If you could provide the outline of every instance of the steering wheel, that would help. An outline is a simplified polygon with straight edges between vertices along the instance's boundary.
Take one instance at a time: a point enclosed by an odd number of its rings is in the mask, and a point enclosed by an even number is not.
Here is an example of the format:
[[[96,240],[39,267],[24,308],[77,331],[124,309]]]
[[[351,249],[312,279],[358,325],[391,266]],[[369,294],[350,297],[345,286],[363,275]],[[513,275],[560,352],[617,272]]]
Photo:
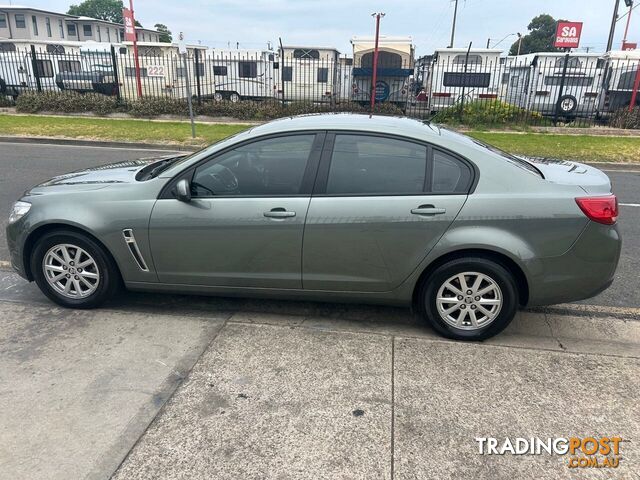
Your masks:
[[[205,178],[206,178],[208,186],[205,188],[209,191],[212,191],[218,193],[224,193],[237,191],[239,183],[237,178],[233,171],[222,165],[216,163],[210,170]]]

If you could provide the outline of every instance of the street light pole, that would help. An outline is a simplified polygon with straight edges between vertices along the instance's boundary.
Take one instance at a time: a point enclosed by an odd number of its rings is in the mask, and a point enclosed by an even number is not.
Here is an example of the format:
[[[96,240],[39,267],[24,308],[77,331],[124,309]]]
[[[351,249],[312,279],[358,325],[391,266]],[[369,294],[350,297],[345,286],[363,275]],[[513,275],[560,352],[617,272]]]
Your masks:
[[[618,13],[619,1],[621,0],[615,0],[615,4],[612,19],[607,45],[606,51],[610,51],[612,47],[615,31],[616,23],[618,19]]]
[[[455,1],[454,10],[453,20],[452,24],[451,37],[450,41],[449,48],[453,48],[454,42],[455,32],[456,20],[457,16],[458,0],[453,0]]]
[[[622,48],[624,49],[627,39],[628,31],[630,23],[631,15],[633,8],[633,1],[628,1],[625,3],[629,6],[629,10],[627,14],[627,19],[623,38],[622,43]]]
[[[370,97],[370,113],[373,114],[374,107],[375,103],[377,78],[377,71],[379,47],[379,31],[380,21],[381,17],[384,17],[384,13],[379,12],[371,14],[376,18],[375,42],[373,62],[372,83]]]
[[[138,52],[137,39],[137,35],[135,27],[135,17],[133,5],[133,0],[130,0],[131,19],[133,23],[132,27],[134,32],[133,42],[134,52],[134,60],[135,64],[136,78],[137,90],[138,98],[142,98],[142,92],[141,77],[139,59]]]

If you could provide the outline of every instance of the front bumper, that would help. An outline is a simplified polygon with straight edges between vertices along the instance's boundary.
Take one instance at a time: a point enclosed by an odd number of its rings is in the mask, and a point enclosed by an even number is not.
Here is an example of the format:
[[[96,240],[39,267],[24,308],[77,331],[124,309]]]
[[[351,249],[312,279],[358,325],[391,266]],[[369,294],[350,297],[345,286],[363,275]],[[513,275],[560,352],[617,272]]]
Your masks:
[[[24,262],[24,248],[27,237],[27,230],[25,226],[25,219],[24,217],[15,222],[7,225],[6,230],[6,237],[10,256],[11,266],[20,276],[28,280],[32,280],[29,276],[27,267]]]
[[[617,225],[610,226],[589,222],[580,236],[567,252],[557,257],[548,257],[534,260],[528,265],[529,275],[529,297],[528,306],[538,306],[577,301],[592,297],[609,287],[613,281],[621,250],[621,239]]]

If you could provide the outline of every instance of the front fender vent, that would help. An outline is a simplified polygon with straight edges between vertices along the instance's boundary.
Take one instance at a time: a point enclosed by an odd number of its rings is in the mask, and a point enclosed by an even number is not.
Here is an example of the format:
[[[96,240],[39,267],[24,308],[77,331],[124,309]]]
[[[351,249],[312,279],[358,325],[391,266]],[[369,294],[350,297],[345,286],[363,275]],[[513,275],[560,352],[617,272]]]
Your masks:
[[[146,272],[149,271],[146,263],[140,251],[133,233],[132,229],[125,229],[122,231],[125,242],[135,261],[138,266],[141,270]]]

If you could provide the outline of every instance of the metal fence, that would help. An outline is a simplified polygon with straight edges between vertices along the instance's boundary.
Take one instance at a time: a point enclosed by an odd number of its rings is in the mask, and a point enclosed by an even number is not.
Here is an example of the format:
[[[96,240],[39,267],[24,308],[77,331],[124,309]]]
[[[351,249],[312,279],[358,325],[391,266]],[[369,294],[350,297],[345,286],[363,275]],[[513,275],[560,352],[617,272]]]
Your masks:
[[[0,95],[15,98],[25,91],[51,92],[55,91],[94,92],[127,101],[151,97],[186,99],[189,91],[196,102],[276,101],[286,105],[296,102],[314,103],[328,110],[335,109],[345,110],[354,105],[369,106],[373,68],[369,64],[355,65],[352,59],[336,55],[296,58],[272,51],[214,50],[189,48],[186,54],[179,54],[175,47],[139,46],[139,89],[132,46],[114,46],[103,51],[83,51],[78,47],[37,49],[32,46],[22,49],[0,44]],[[499,123],[520,123],[544,125],[570,122],[577,125],[605,124],[612,113],[629,105],[638,69],[638,60],[617,59],[585,54],[534,54],[518,57],[506,57],[470,51],[462,54],[440,54],[406,62],[394,62],[392,57],[378,64],[377,83],[373,92],[377,103],[392,104],[409,116],[463,121],[478,120]]]

